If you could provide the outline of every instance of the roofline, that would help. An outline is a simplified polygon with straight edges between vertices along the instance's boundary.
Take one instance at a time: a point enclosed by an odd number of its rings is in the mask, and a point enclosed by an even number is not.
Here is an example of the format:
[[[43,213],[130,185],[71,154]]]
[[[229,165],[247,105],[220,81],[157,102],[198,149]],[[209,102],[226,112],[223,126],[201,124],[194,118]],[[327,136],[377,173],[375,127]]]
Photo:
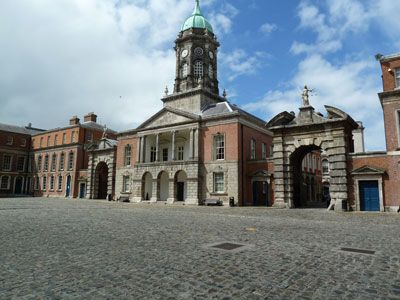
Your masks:
[[[389,55],[383,56],[382,56],[379,61],[382,63],[383,62],[388,62],[395,59],[400,58],[400,52],[392,54]]]
[[[37,133],[31,136],[37,136],[45,134],[51,133],[68,129],[77,128],[75,127],[84,128],[88,128],[84,126],[86,124],[90,122],[83,122],[85,123],[81,123],[67,126],[63,127],[56,128],[47,130],[43,130],[43,132]],[[117,134],[118,132],[111,129],[107,128],[107,133]],[[98,131],[102,131],[101,130],[100,128],[96,129],[97,128],[91,128]],[[95,123],[94,121],[93,123]],[[96,124],[98,124],[97,122]]]

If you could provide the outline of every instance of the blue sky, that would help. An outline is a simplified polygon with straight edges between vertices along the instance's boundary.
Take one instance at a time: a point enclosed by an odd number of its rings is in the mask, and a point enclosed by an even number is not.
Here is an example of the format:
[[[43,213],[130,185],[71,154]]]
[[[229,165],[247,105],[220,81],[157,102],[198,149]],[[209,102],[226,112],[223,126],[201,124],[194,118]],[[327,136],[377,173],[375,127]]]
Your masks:
[[[132,129],[163,107],[160,99],[167,84],[172,91],[175,67],[175,56],[172,46],[181,25],[193,10],[195,0],[2,0],[0,4],[0,45],[2,49],[0,81],[0,122],[23,125],[30,122],[39,127],[49,128],[65,126],[72,115],[82,116],[93,110],[99,115],[100,122],[118,130]],[[315,90],[310,102],[317,110],[324,112],[323,104],[337,106],[357,119],[363,121],[366,128],[366,145],[369,150],[381,150],[385,147],[382,113],[377,94],[381,89],[380,68],[374,57],[375,53],[390,54],[400,51],[400,18],[393,17],[400,12],[400,1],[384,0],[309,0],[291,1],[239,0],[201,0],[202,12],[212,24],[221,43],[219,58],[219,71],[220,89],[227,88],[229,100],[267,121],[282,110],[296,111],[301,102],[300,93],[305,83]]]

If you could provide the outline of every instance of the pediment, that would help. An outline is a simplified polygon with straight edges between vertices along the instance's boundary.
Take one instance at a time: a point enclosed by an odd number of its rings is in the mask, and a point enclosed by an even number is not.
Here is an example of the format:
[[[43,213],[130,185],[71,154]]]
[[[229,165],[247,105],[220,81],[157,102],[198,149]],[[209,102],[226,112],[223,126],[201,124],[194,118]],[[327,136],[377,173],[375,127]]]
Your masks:
[[[278,126],[287,125],[295,119],[295,115],[292,114],[286,111],[282,112],[277,115],[268,122],[267,125],[268,128]]]
[[[376,167],[368,166],[366,165],[351,172],[352,175],[373,175],[371,174],[378,175],[382,175],[387,172],[383,169]]]
[[[114,148],[117,144],[117,141],[115,140],[110,139],[106,138],[103,138],[97,142],[94,142],[88,145],[86,149],[88,150],[86,151],[94,151],[114,149]]]
[[[189,122],[197,121],[200,117],[196,115],[182,111],[170,108],[165,108],[160,111],[154,115],[137,128],[140,129],[144,129],[155,128],[160,127]]]

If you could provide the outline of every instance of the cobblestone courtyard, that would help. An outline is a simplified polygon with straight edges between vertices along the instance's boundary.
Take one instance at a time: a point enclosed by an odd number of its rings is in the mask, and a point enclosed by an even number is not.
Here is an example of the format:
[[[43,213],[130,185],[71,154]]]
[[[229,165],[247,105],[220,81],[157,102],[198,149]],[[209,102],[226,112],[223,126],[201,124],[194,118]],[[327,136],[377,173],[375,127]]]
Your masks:
[[[167,299],[346,299],[400,299],[400,216],[396,214],[330,213],[323,210],[278,210],[258,208],[185,207],[179,206],[125,204],[84,200],[30,199],[0,199],[0,299],[29,299],[44,298],[49,299],[92,298]],[[219,242],[234,242],[249,246],[229,251],[207,246]],[[341,247],[374,250],[375,254],[360,254],[342,251]]]

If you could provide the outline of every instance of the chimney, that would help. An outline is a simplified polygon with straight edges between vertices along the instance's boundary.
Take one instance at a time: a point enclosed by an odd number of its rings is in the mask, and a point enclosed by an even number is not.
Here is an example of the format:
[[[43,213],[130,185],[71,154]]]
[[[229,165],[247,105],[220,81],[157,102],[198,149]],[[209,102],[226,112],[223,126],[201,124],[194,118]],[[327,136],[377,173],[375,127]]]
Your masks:
[[[73,116],[70,120],[70,125],[75,125],[79,124],[80,120],[77,116]]]
[[[97,119],[97,115],[93,112],[91,112],[87,114],[84,117],[84,122],[95,122],[96,124]]]

